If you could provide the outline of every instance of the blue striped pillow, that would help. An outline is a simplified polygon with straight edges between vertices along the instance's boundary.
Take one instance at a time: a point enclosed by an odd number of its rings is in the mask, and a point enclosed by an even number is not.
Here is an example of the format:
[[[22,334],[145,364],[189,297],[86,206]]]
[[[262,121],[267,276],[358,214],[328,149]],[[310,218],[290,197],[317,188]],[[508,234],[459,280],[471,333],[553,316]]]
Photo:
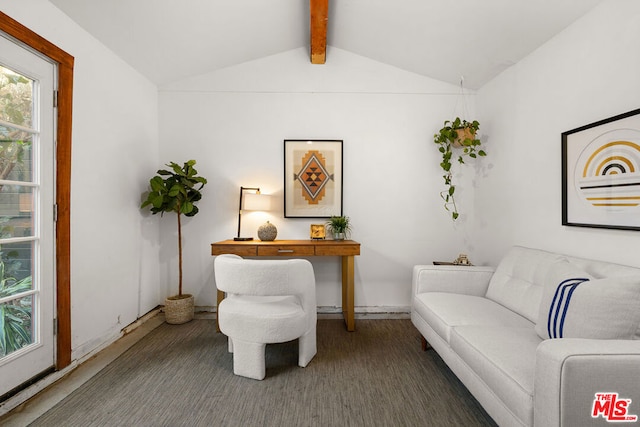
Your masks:
[[[564,326],[571,300],[574,292],[579,285],[590,280],[587,278],[577,277],[575,278],[565,279],[558,284],[552,300],[548,310],[547,323],[547,333],[549,338],[562,338]]]
[[[629,339],[640,338],[640,276],[614,277],[596,279],[565,260],[551,267],[546,277],[540,305],[536,332],[542,339],[553,338]]]

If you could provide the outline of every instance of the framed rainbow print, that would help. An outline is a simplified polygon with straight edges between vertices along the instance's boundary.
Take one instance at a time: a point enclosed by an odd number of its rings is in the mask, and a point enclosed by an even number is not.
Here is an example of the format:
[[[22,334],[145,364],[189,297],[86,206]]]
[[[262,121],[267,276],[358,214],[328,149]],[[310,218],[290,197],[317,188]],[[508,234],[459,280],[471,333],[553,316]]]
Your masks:
[[[328,218],[332,216],[342,216],[342,172],[343,160],[342,140],[284,140],[284,216],[290,218]]]
[[[640,230],[640,108],[572,130],[562,133],[562,225],[573,226],[633,230]]]

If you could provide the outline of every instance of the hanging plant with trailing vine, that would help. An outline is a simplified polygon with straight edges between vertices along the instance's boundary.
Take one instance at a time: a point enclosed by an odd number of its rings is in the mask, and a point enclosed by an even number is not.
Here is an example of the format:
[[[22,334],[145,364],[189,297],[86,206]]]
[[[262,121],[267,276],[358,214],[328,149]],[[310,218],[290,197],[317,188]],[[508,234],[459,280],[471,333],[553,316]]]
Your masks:
[[[442,155],[442,162],[439,164],[444,172],[443,177],[447,189],[441,192],[440,195],[444,201],[444,206],[447,211],[450,212],[454,221],[459,217],[459,214],[455,200],[455,192],[456,188],[453,183],[452,164],[452,159],[454,156],[454,149],[459,150],[457,156],[457,160],[459,164],[465,164],[464,158],[466,157],[475,159],[479,156],[486,156],[486,152],[480,148],[481,142],[476,136],[479,129],[479,122],[475,120],[471,122],[456,117],[452,122],[448,120],[444,122],[444,126],[434,136],[434,142],[439,146],[439,150]]]

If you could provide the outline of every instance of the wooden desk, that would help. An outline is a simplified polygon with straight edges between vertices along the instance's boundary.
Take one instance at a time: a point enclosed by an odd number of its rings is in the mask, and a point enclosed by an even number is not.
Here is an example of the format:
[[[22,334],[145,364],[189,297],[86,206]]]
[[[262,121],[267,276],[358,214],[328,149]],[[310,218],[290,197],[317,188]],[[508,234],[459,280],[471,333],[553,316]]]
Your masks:
[[[331,240],[286,240],[264,241],[257,240],[243,241],[226,240],[211,244],[211,252],[212,256],[224,254],[234,254],[244,257],[276,257],[280,256],[291,257],[336,256],[341,257],[342,265],[342,309],[346,325],[348,331],[355,331],[354,308],[354,256],[360,255],[360,243],[350,240],[339,241]],[[224,292],[217,291],[217,306],[224,298]]]

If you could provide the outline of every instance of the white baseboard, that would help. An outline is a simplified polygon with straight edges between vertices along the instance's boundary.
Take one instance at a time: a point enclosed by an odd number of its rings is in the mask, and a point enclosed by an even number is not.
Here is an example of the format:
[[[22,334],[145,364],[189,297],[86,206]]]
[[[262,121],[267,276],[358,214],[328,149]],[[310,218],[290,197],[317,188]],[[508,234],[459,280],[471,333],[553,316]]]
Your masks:
[[[410,306],[357,306],[354,308],[356,314],[377,313],[375,314],[386,313],[398,313],[410,314]],[[318,313],[342,313],[342,308],[338,306],[318,306]],[[196,306],[194,311],[202,313],[216,313],[216,306]]]
[[[410,306],[356,306],[354,316],[357,319],[406,319],[410,318]],[[342,318],[342,308],[335,306],[317,306],[318,318],[323,319]],[[197,306],[195,310],[197,314],[198,318],[215,318],[216,307],[210,306]]]
[[[161,308],[157,307],[123,328],[120,330],[116,330],[109,334],[90,341],[72,350],[72,360],[75,360],[81,363],[108,347],[119,339],[131,332],[142,325],[148,320],[156,316],[161,312]]]
[[[410,313],[410,306],[355,306],[354,309],[356,315],[361,314],[397,314],[401,313],[408,314]],[[342,307],[334,306],[318,306],[318,314],[325,313],[342,313]]]

